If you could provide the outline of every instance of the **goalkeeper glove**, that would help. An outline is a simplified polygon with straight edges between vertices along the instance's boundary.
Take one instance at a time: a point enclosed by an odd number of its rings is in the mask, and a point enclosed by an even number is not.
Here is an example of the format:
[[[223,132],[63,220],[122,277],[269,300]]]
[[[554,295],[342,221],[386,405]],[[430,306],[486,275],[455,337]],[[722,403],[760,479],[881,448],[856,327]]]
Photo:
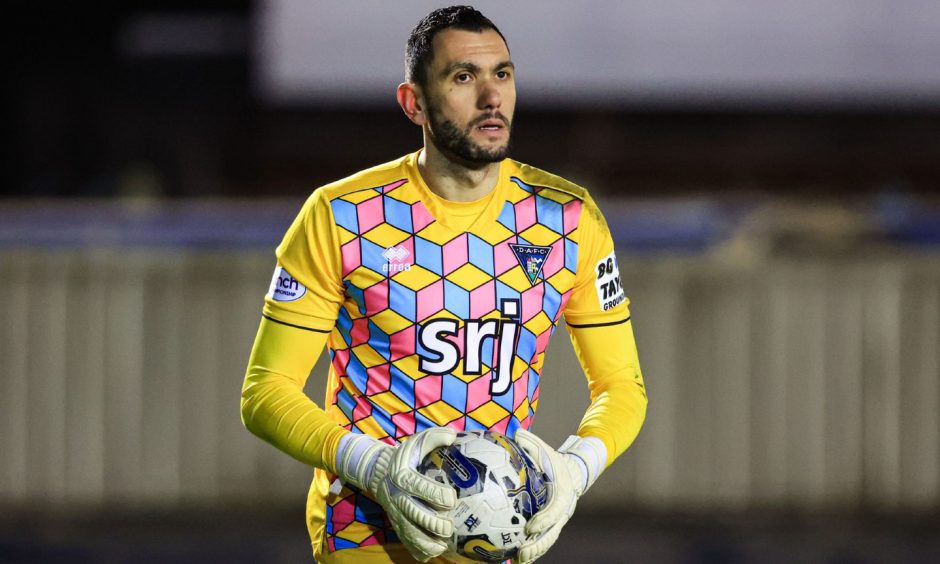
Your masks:
[[[434,511],[452,509],[456,504],[456,493],[453,487],[439,483],[419,473],[416,469],[425,456],[436,448],[452,444],[456,437],[455,431],[445,427],[435,427],[417,433],[398,445],[392,446],[367,435],[350,433],[342,437],[337,457],[337,474],[341,480],[369,493],[385,510],[393,527],[403,544],[417,560],[424,562],[443,553],[447,547],[446,541],[453,533],[453,522]]]
[[[528,564],[543,555],[557,539],[563,526],[571,517],[575,509],[577,499],[587,491],[605,467],[607,456],[606,448],[601,440],[593,437],[570,436],[557,451],[533,434],[520,428],[515,437],[516,442],[535,462],[548,478],[548,500],[545,506],[538,511],[526,525],[526,535],[539,535],[520,546],[514,563]]]

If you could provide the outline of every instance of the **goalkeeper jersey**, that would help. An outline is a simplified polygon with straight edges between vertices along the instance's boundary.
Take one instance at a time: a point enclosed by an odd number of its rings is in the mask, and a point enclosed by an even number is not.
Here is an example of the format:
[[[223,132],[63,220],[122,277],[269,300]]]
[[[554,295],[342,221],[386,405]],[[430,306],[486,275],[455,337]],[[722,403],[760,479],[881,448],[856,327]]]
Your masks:
[[[536,168],[507,159],[500,163],[497,186],[480,201],[464,203],[449,202],[432,193],[420,176],[415,153],[315,190],[277,248],[278,263],[264,307],[264,317],[277,323],[328,334],[327,343],[331,360],[325,404],[327,415],[344,428],[393,443],[431,426],[449,426],[458,430],[492,429],[512,436],[519,427],[528,428],[539,404],[539,380],[549,339],[563,314],[569,327],[591,327],[626,323],[629,315],[609,229],[597,207],[585,189]],[[366,495],[340,481],[326,470],[317,469],[308,500],[308,523],[317,553],[398,541],[380,506]]]

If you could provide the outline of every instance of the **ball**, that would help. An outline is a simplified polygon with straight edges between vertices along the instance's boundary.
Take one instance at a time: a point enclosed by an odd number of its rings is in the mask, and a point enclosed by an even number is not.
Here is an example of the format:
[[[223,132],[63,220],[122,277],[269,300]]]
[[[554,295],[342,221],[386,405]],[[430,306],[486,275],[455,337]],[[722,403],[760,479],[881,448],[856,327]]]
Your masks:
[[[456,441],[452,445],[435,449],[420,463],[419,472],[439,482],[453,486],[457,493],[457,506],[446,513],[454,525],[454,533],[448,541],[448,551],[444,556],[459,562],[500,562],[514,557],[527,537],[524,531],[526,523],[545,504],[547,496],[546,477],[525,452],[509,437],[495,431],[469,431],[458,433]]]

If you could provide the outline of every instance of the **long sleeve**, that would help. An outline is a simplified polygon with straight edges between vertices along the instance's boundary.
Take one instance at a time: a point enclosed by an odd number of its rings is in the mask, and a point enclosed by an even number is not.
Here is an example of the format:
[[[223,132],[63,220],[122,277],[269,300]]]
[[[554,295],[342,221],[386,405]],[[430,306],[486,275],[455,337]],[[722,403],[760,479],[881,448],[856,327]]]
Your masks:
[[[340,438],[346,431],[330,418],[328,414],[304,393],[304,385],[313,366],[324,347],[328,333],[307,330],[264,318],[261,322],[250,358],[242,390],[241,419],[249,431],[293,457],[308,464],[334,472],[336,454]]]
[[[323,196],[322,190],[317,190],[308,200],[287,232],[276,253],[278,259],[270,289],[265,297],[263,316],[251,354],[242,390],[241,414],[244,424],[251,432],[297,459],[317,467],[333,471],[340,437],[347,432],[304,393],[304,385],[336,322],[338,309],[343,300],[343,288],[340,279],[339,242],[329,203]]]
[[[641,371],[631,321],[627,321],[609,325],[567,327],[574,349],[586,376],[590,393],[590,404],[581,421],[577,433],[581,436],[593,436],[602,440],[607,448],[607,466],[630,446],[639,432],[645,418],[647,403],[647,397]]]
[[[608,465],[628,448],[636,437],[645,418],[647,399],[631,322],[629,305],[609,229],[603,216],[593,201],[589,197],[585,202],[579,226],[579,260],[575,285],[565,312],[568,331],[589,386],[590,404],[579,426],[578,435],[593,436],[602,440],[607,448]]]

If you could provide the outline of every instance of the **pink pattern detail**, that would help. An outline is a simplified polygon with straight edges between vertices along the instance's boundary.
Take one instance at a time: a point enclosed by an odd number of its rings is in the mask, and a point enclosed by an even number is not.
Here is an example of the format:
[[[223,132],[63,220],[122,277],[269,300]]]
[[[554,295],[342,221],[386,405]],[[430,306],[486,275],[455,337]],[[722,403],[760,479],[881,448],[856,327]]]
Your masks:
[[[400,438],[414,434],[416,427],[416,421],[414,412],[405,412],[392,415],[392,420],[396,427],[395,437]]]
[[[390,336],[390,348],[391,360],[395,361],[415,353],[415,348],[416,330],[414,325],[411,325],[406,328]]]
[[[518,408],[527,397],[528,378],[528,374],[525,374],[513,383],[513,411]]]
[[[444,306],[444,285],[442,280],[439,280],[418,291],[416,296],[417,314],[417,319],[419,322],[442,310]]]
[[[389,293],[388,280],[385,279],[364,290],[364,299],[366,311],[366,316],[372,316],[377,314],[389,307]]]
[[[547,279],[556,274],[564,267],[565,259],[565,239],[561,238],[551,245],[552,249],[544,263],[541,275],[542,279]]]
[[[370,335],[367,318],[363,317],[355,320],[353,320],[350,335],[351,341],[350,346],[355,347],[367,343]]]
[[[407,183],[407,179],[403,179],[387,185],[382,188],[383,193],[387,194],[392,191]]]
[[[506,433],[511,418],[511,415],[500,420],[491,426],[490,429],[504,434]]]
[[[342,274],[344,278],[361,265],[361,259],[360,242],[359,237],[348,242],[341,247],[342,261]]]
[[[582,202],[579,200],[574,200],[564,205],[563,210],[563,224],[564,234],[567,235],[577,228],[582,210]]]
[[[521,295],[522,303],[521,322],[526,323],[543,309],[544,303],[544,284],[539,284],[526,290]]]
[[[359,233],[365,233],[380,224],[384,221],[384,201],[381,195],[376,194],[376,196],[360,203],[356,205],[359,227]]]
[[[495,281],[491,280],[470,292],[470,317],[478,319],[496,309],[495,300],[496,296],[495,285]]]
[[[501,275],[514,267],[519,265],[519,261],[509,244],[512,240],[494,245],[494,268],[496,276]]]
[[[467,412],[471,412],[491,400],[490,389],[490,385],[491,381],[490,372],[487,372],[469,383],[467,386]]]
[[[414,232],[418,233],[428,225],[434,222],[435,220],[425,206],[421,202],[417,202],[412,205],[412,223]]]
[[[442,377],[434,375],[430,375],[415,381],[415,407],[418,408],[427,406],[441,399]]]
[[[332,507],[332,521],[335,531],[339,531],[345,528],[355,520],[355,505],[353,502],[355,496],[350,496],[341,500]]]
[[[516,224],[516,232],[519,233],[527,229],[535,224],[537,219],[536,212],[536,205],[535,196],[532,195],[515,204]]]
[[[353,411],[353,421],[357,422],[371,415],[373,407],[367,398],[361,397],[356,397],[356,405]]]
[[[466,234],[463,234],[448,242],[443,245],[443,273],[445,276],[456,270],[468,262],[468,243]]]
[[[390,387],[390,364],[381,364],[367,369],[367,387],[365,392],[368,396],[388,391]]]
[[[553,326],[549,326],[544,332],[537,336],[536,343],[536,357],[540,354],[544,353],[546,350],[553,332]]]
[[[448,423],[447,426],[459,432],[466,430],[466,416],[460,417]]]
[[[364,546],[375,545],[379,544],[378,539],[377,539],[375,534],[374,534],[362,540],[359,544],[359,546]]]
[[[340,349],[334,351],[332,362],[333,368],[338,376],[342,376],[346,375],[346,370],[350,357],[350,349]]]

